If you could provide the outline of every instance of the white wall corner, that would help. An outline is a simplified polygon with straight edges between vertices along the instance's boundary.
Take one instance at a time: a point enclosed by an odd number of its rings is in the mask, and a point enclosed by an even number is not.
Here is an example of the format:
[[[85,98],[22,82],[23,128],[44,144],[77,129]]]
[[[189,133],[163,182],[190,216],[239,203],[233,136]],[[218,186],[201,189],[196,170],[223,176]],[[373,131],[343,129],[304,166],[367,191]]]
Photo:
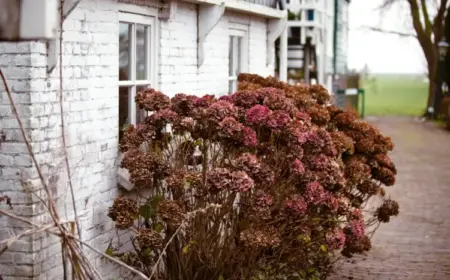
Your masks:
[[[58,40],[59,39],[53,39],[46,42],[47,56],[47,73],[50,73],[55,69],[58,62],[59,45]]]
[[[160,9],[158,17],[162,20],[173,20],[177,11],[178,4],[178,0],[167,0],[163,1],[165,2],[162,8]]]
[[[224,14],[225,10],[225,4],[223,1],[220,5],[200,4],[198,11],[198,22],[197,20],[198,28],[198,46],[197,50],[198,66],[202,65],[204,61],[204,44],[206,39],[208,35],[212,30],[218,23]]]
[[[276,40],[282,33],[287,27],[287,18],[282,18],[280,19],[269,19],[268,24],[267,46],[267,65],[269,65],[273,63],[275,46],[274,45]]]

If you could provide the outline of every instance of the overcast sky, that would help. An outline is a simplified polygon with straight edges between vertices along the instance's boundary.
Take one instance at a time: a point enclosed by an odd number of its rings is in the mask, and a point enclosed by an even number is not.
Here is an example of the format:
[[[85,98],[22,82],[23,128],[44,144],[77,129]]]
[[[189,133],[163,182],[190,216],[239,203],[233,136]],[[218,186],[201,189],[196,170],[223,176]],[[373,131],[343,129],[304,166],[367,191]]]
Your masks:
[[[415,38],[400,37],[396,35],[384,34],[367,30],[362,26],[374,26],[392,30],[407,32],[413,32],[407,14],[407,9],[404,7],[395,7],[388,12],[381,16],[377,8],[383,0],[353,0],[350,5],[349,22],[350,27],[349,44],[349,68],[360,70],[366,63],[372,73],[424,73],[426,65],[424,57],[419,45]]]

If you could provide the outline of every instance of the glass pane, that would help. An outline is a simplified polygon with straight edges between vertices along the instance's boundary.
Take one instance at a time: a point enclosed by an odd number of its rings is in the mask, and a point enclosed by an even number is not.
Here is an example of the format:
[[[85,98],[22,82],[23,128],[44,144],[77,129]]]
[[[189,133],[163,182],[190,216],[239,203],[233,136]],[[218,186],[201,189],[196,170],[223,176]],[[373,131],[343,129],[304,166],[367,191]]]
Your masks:
[[[130,123],[129,112],[129,101],[130,87],[119,87],[119,138],[120,140],[123,134],[123,129],[124,129],[126,125]]]
[[[237,41],[237,58],[236,71],[236,75],[237,75],[242,71],[241,66],[243,62],[242,61],[242,42],[243,38],[241,37],[236,37]]]
[[[237,90],[236,84],[237,86],[237,82],[236,80],[232,80],[230,81],[229,82],[229,94],[232,94],[236,92]]]
[[[119,80],[122,81],[126,80],[130,80],[130,62],[131,50],[130,46],[131,42],[131,36],[132,28],[131,24],[125,23],[119,23]]]
[[[147,67],[149,59],[147,56],[147,49],[149,45],[148,29],[149,27],[141,24],[137,24],[136,27],[136,80],[147,80],[148,78]]]
[[[229,45],[229,76],[233,76],[233,48],[234,36],[230,36],[229,41],[230,42]]]

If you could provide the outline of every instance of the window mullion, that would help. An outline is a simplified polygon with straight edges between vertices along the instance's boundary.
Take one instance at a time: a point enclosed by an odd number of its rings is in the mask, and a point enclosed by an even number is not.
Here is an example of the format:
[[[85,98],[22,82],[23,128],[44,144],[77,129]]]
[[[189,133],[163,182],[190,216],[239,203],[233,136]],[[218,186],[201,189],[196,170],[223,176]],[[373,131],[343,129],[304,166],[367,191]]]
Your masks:
[[[136,80],[136,42],[137,44],[136,35],[136,24],[132,24],[131,49],[131,64],[130,62],[131,68],[131,81],[133,82],[133,86],[130,89],[130,94],[129,92],[130,100],[129,98],[130,105],[129,103],[130,115],[130,123],[132,124],[136,124],[136,105],[135,101],[136,91],[136,84],[135,86]]]
[[[136,115],[137,111],[137,107],[135,102],[136,90],[136,86],[132,86],[131,88],[130,86],[129,99],[129,105],[130,119],[130,123],[134,125],[135,125],[137,121],[137,117]]]
[[[131,46],[131,64],[130,62],[131,67],[130,71],[131,75],[131,79],[130,79],[134,84],[136,81],[136,24],[132,24]]]
[[[148,25],[148,27],[146,28],[145,48],[146,46],[145,52],[145,56],[146,66],[145,64],[146,70],[146,80],[153,80],[152,74],[151,72],[152,70],[150,66],[153,60],[153,58],[151,55],[151,45],[152,41],[151,38],[153,25]]]

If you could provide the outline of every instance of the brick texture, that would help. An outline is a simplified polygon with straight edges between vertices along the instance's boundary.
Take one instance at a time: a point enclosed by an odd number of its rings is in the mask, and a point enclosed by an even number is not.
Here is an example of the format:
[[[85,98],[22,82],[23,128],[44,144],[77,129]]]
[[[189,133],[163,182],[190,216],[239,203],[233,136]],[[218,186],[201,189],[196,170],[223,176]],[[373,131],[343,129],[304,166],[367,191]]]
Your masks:
[[[118,0],[83,0],[64,22],[62,55],[63,64],[56,67],[51,73],[47,73],[47,48],[45,42],[0,43],[0,65],[7,77],[38,163],[51,189],[62,219],[74,219],[62,147],[59,95],[59,70],[62,66],[63,80],[63,108],[66,127],[64,131],[77,208],[80,219],[82,239],[100,250],[105,250],[111,238],[115,238],[115,230],[107,215],[108,208],[119,191],[116,180],[118,147]],[[158,74],[158,88],[167,94],[172,95],[181,91],[196,94],[226,94],[228,90],[228,62],[229,26],[240,26],[248,31],[248,71],[264,75],[274,74],[274,65],[266,66],[267,19],[227,11],[205,42],[205,62],[201,67],[197,67],[197,5],[179,1],[176,15],[168,20],[158,20],[159,33]],[[19,132],[17,123],[13,117],[4,90],[0,86],[0,193],[12,197],[16,214],[28,217],[39,224],[51,221],[45,209],[32,192],[45,198],[43,190]],[[59,240],[44,233],[17,241],[0,259],[0,275],[6,280],[29,278],[40,279],[61,279],[62,271]],[[25,225],[0,216],[0,241],[26,229]],[[106,279],[113,279],[123,275],[114,267],[89,251],[89,257]],[[152,8],[162,8],[158,1],[125,0],[120,2],[145,5]],[[20,182],[32,182],[25,186]]]

